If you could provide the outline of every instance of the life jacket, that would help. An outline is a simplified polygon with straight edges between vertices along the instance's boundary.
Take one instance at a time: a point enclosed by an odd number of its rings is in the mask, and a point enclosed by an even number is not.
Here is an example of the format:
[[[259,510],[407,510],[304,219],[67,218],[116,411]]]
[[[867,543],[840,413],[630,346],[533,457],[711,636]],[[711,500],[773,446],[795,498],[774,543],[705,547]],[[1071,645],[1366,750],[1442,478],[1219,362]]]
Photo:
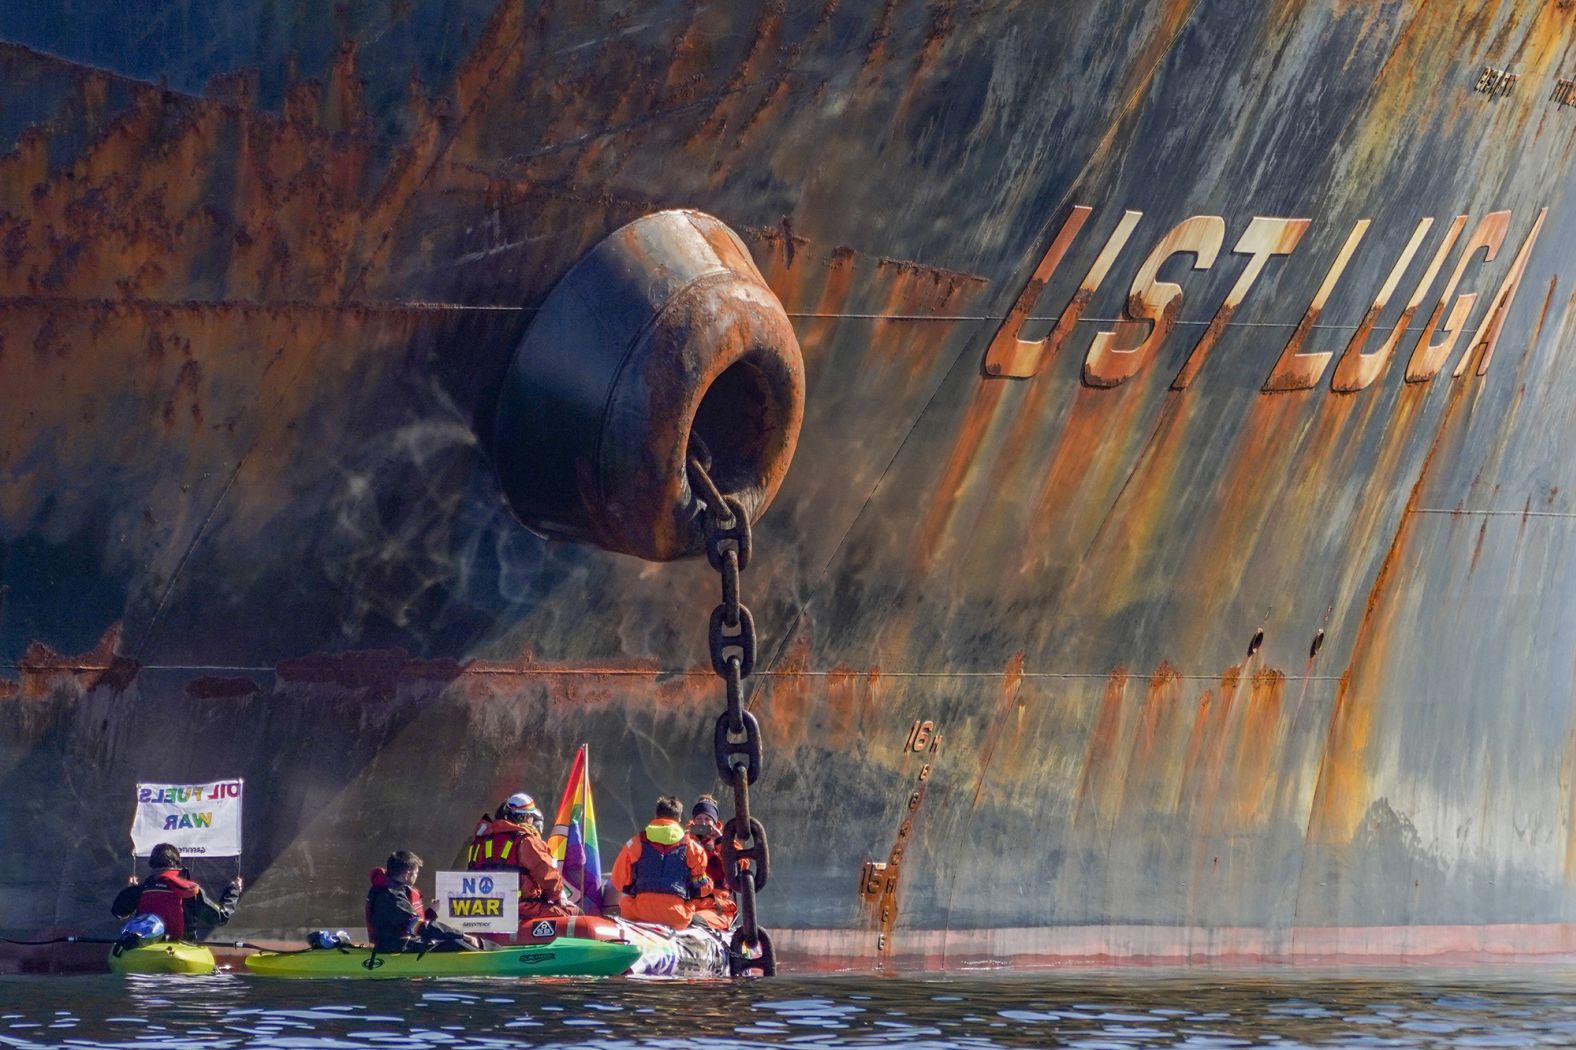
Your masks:
[[[482,821],[466,851],[468,871],[525,869],[523,855],[525,848],[520,841],[531,832],[525,826],[501,819]]]
[[[715,839],[710,842],[701,841],[701,845],[707,856],[707,873],[713,883],[715,893],[720,894],[726,893],[730,884],[730,880],[725,869],[723,857],[720,848],[720,839]]]
[[[370,875],[371,888],[368,892],[364,907],[364,921],[369,941],[376,944],[377,938],[372,919],[372,906],[375,893],[380,890],[395,891],[391,888],[397,885],[388,876],[385,868],[379,867],[371,870]],[[408,889],[411,904],[418,917],[425,914],[424,902],[417,888],[412,884]]]
[[[666,845],[654,842],[643,831],[641,835],[641,853],[631,868],[633,883],[624,889],[625,894],[660,893],[670,894],[685,900],[691,899],[694,881],[689,868],[686,848],[688,837],[682,837],[675,843]]]
[[[185,878],[177,870],[171,869],[155,873],[142,883],[135,913],[155,915],[163,922],[168,939],[181,940],[186,933],[185,902],[197,896],[200,891],[199,885]]]

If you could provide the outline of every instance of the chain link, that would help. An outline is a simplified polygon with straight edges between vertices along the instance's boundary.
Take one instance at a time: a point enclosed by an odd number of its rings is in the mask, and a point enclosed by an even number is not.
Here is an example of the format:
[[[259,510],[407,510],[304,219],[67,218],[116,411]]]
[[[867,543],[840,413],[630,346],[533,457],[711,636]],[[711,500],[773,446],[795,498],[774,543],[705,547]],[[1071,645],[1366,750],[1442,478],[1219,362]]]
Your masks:
[[[722,850],[724,865],[738,904],[739,925],[731,938],[729,966],[732,975],[775,975],[775,956],[770,934],[757,924],[756,891],[766,886],[770,868],[769,846],[764,826],[750,814],[749,789],[760,778],[765,755],[760,721],[743,706],[743,680],[753,672],[757,654],[757,639],[753,615],[740,599],[740,573],[748,567],[751,551],[751,529],[748,517],[739,501],[723,495],[709,475],[710,454],[697,440],[688,461],[688,478],[705,505],[706,559],[721,577],[722,600],[711,614],[708,626],[708,646],[713,671],[725,681],[726,707],[714,726],[714,755],[719,776],[733,788],[734,815],[724,826]]]

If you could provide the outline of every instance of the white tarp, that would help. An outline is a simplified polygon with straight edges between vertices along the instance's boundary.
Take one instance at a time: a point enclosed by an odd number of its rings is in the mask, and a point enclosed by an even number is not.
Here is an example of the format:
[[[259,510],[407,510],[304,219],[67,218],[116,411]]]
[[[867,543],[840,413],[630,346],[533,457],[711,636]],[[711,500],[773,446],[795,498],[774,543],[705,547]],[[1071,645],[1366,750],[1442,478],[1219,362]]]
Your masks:
[[[515,933],[519,924],[519,873],[512,871],[473,872],[438,871],[435,876],[436,910],[441,921],[468,933]]]
[[[137,785],[137,801],[131,831],[134,855],[148,856],[156,844],[167,843],[177,846],[184,857],[218,857],[239,856],[242,851],[242,808],[243,780],[235,779],[199,784],[179,784],[157,783]]]

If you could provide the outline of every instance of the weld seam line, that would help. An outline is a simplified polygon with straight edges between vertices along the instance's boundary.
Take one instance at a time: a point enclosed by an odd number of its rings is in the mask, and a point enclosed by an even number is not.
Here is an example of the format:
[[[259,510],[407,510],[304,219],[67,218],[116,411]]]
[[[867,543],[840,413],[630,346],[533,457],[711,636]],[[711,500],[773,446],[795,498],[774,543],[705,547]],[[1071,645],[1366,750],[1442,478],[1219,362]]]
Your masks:
[[[319,302],[307,300],[269,300],[201,299],[173,300],[99,297],[29,295],[25,296],[0,296],[0,306],[63,302],[108,308],[123,306],[188,309],[215,308],[252,308],[266,310],[314,310],[340,312],[347,309],[406,310],[437,312],[465,312],[540,313],[540,305],[474,304],[421,301],[348,299],[334,302]],[[957,323],[982,322],[1002,323],[1006,318],[990,315],[949,315],[909,313],[784,311],[790,319],[811,320],[876,320]],[[1268,322],[1229,320],[1227,328],[1269,328],[1290,330],[1298,326],[1293,322]],[[1136,319],[1121,317],[1083,317],[1076,322],[1082,325],[1138,323]],[[1337,331],[1355,331],[1361,325],[1337,323],[1315,323],[1310,330]],[[1024,322],[1053,323],[1060,321],[1060,315],[1030,315]],[[1176,320],[1175,326],[1207,327],[1211,320]],[[1422,326],[1410,326],[1402,332],[1420,333]]]
[[[1457,508],[1415,508],[1409,513],[1416,514],[1425,514],[1459,516],[1480,516],[1576,518],[1576,511],[1510,510],[1476,510]]]
[[[550,669],[525,668],[463,668],[454,676],[630,677],[711,679],[716,675],[709,669],[671,671],[631,669],[560,668]],[[161,672],[186,671],[285,674],[276,666],[236,666],[214,665],[138,664],[131,668],[106,665],[29,664],[24,662],[0,662],[0,670],[34,673],[64,672],[77,673],[105,673],[122,669]],[[1009,677],[1005,671],[901,672],[882,670],[877,673],[837,671],[761,670],[756,675],[769,678],[827,678],[986,679],[991,680]],[[1079,672],[1026,672],[1009,675],[1014,678],[1072,680],[1109,680],[1111,673]],[[1340,681],[1340,675],[1286,675],[1284,681]],[[1174,674],[1166,677],[1188,681],[1220,681],[1222,674]],[[407,681],[433,680],[444,676],[413,675]],[[311,681],[303,675],[297,681]]]
[[[158,622],[189,559],[192,555],[237,479],[250,453],[250,449],[239,457],[223,487],[213,502],[174,568],[136,648],[133,658],[138,658],[146,649],[155,635]]]

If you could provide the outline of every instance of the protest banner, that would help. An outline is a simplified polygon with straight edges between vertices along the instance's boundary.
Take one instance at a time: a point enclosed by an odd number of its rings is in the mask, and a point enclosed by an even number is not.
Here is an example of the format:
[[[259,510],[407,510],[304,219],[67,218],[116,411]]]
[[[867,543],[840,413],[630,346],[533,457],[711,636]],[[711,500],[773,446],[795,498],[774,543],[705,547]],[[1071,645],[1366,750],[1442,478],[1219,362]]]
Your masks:
[[[438,871],[435,876],[436,909],[440,920],[467,933],[515,933],[519,922],[519,873],[511,871],[473,872]]]
[[[242,780],[235,779],[199,784],[139,783],[131,833],[134,856],[148,856],[156,844],[168,843],[178,848],[184,857],[220,857],[239,856],[242,851]]]

